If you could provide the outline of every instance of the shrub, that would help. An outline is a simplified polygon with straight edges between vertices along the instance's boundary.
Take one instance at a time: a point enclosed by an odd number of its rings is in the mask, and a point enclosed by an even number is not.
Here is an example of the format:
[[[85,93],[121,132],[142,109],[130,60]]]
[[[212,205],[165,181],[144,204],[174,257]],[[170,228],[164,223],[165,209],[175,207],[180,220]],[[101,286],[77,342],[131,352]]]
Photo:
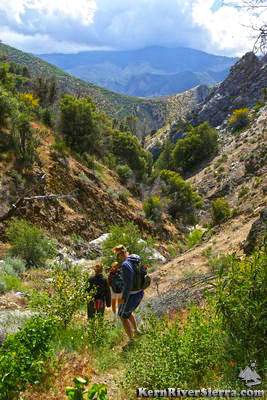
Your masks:
[[[152,196],[147,199],[143,205],[143,209],[147,218],[149,218],[156,222],[158,222],[161,218],[162,214],[161,209],[161,204],[160,197],[156,196]]]
[[[3,343],[0,349],[0,374],[1,378],[0,383],[0,399],[10,399],[21,391],[24,390],[27,384],[39,383],[45,373],[44,362],[50,355],[50,343],[55,334],[56,322],[52,319],[44,320],[39,317],[35,317],[27,321],[24,328],[17,333],[9,336]]]
[[[216,316],[214,310],[202,310],[193,308],[186,319],[183,324],[178,318],[169,327],[167,318],[151,317],[149,321],[149,327],[143,340],[139,342],[132,351],[128,353],[127,358],[125,380],[126,384],[130,389],[134,384],[134,387],[147,387],[151,388],[156,387],[160,388],[177,387],[177,382],[179,382],[179,387],[189,388],[193,386],[199,387],[203,381],[204,376],[206,385],[215,380],[216,370],[220,364],[224,355],[224,335],[221,329],[221,325],[220,316]]]
[[[32,308],[40,311],[45,315],[49,317],[56,316],[58,320],[65,327],[70,323],[74,315],[80,308],[86,299],[86,290],[88,283],[89,275],[88,277],[88,272],[81,272],[77,267],[69,268],[68,270],[64,270],[56,264],[52,276],[52,285],[41,293],[37,291],[33,291],[30,302]],[[53,296],[50,295],[52,290]],[[91,297],[87,296],[89,300]]]
[[[229,205],[227,201],[228,200],[226,200],[222,198],[215,199],[217,200],[212,201],[211,205],[212,209],[211,210],[212,214],[212,218],[214,225],[220,224],[224,222],[228,219],[230,218],[231,213]]]
[[[122,183],[126,183],[133,175],[133,171],[131,169],[128,165],[118,165],[116,169],[116,173],[117,172]]]
[[[55,139],[55,143],[51,146],[54,150],[63,155],[67,155],[69,152],[69,150],[67,146],[65,141],[56,136]]]
[[[181,218],[186,223],[195,224],[197,220],[196,215],[196,210],[202,207],[203,203],[201,197],[195,192],[193,190],[191,185],[184,181],[182,177],[177,173],[173,171],[162,170],[160,174],[161,180],[166,183],[166,188],[164,189],[165,193],[168,197],[169,201],[168,210],[169,214],[174,218]]]
[[[208,122],[206,122],[194,128],[191,128],[184,139],[178,141],[172,153],[172,157],[174,161],[175,166],[180,168],[184,171],[189,170],[195,167],[198,163],[216,153],[218,146],[218,135],[217,131],[209,126]]]
[[[240,199],[247,195],[249,192],[249,188],[245,186],[243,187],[242,187],[238,194],[238,199]]]
[[[129,196],[128,192],[124,191],[125,192],[120,192],[119,195],[119,200],[126,204],[128,204],[128,196]]]
[[[151,153],[144,150],[140,142],[137,137],[132,134],[128,132],[121,132],[117,130],[113,130],[112,134],[113,142],[112,152],[116,157],[121,164],[127,163],[133,171],[135,171],[138,179],[142,180],[145,174],[150,174],[151,172],[153,161]]]
[[[13,219],[10,223],[7,231],[7,235],[11,245],[10,253],[14,256],[18,256],[22,258],[26,261],[27,266],[33,265],[34,266],[44,266],[47,259],[52,258],[57,254],[56,242],[50,239],[46,236],[43,233],[38,227],[24,220]]]
[[[203,232],[199,229],[195,229],[188,235],[187,242],[187,246],[189,249],[191,248],[200,241],[203,235]]]
[[[267,347],[266,339],[267,333],[267,310],[266,306],[267,290],[267,248],[266,244],[259,251],[254,253],[252,257],[240,261],[235,254],[229,257],[227,262],[221,264],[218,273],[219,281],[217,287],[215,296],[217,309],[222,313],[224,326],[229,335],[229,338],[232,344],[232,349],[238,359],[243,358],[244,363],[254,359],[257,360],[259,365],[263,366],[264,355],[266,355]]]
[[[42,113],[42,119],[43,123],[49,127],[52,127],[53,125],[53,114],[51,109],[47,107],[47,108],[44,109]]]
[[[245,108],[243,109],[239,109],[235,110],[229,120],[230,127],[231,127],[234,132],[239,131],[244,128],[248,126],[249,122],[249,109]]]
[[[0,277],[0,294],[3,294],[6,290],[7,289],[6,284],[4,280],[1,279],[3,279],[1,275]]]
[[[69,400],[83,400],[87,399],[98,400],[107,400],[109,399],[107,395],[107,389],[106,385],[100,384],[93,384],[91,388],[89,390],[85,390],[87,385],[89,381],[87,377],[83,378],[84,377],[75,377],[74,380],[74,387],[67,387],[66,389],[66,393],[68,397]]]
[[[83,99],[78,99],[66,93],[60,100],[60,126],[61,130],[64,135],[67,145],[74,149],[75,151],[80,152],[88,151],[89,152],[97,152],[101,146],[101,137],[102,135],[95,121],[95,107],[90,97]]]
[[[29,119],[26,114],[20,114],[17,118],[13,120],[13,124],[11,132],[12,139],[18,158],[23,161],[32,164],[38,158],[36,150],[40,145],[40,141],[34,131],[31,127]]]
[[[109,267],[113,261],[117,261],[115,257],[112,252],[112,248],[119,244],[123,244],[128,250],[130,254],[133,253],[137,254],[141,257],[142,263],[150,265],[152,264],[151,258],[152,256],[153,242],[151,238],[148,238],[146,242],[141,240],[141,234],[137,226],[130,222],[125,224],[122,226],[118,225],[114,225],[110,227],[110,234],[106,240],[102,243],[102,247],[104,256],[103,260],[105,265]]]
[[[15,258],[7,257],[2,265],[2,270],[3,272],[11,275],[14,274],[19,274],[25,271],[25,262],[19,258]]]

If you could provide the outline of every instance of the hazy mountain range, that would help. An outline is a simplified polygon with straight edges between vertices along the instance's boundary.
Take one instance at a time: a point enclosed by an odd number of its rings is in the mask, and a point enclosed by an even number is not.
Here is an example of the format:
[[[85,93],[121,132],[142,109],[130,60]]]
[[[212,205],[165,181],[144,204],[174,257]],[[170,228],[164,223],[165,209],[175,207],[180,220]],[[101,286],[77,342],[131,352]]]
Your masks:
[[[81,52],[74,54],[62,54],[58,53],[46,54],[39,54],[38,57],[61,68],[65,71],[81,79],[91,82],[119,93],[136,96],[154,96],[175,94],[183,92],[200,84],[206,84],[211,86],[223,80],[228,75],[230,67],[238,60],[238,58],[219,56],[188,48],[168,48],[155,46],[143,49],[130,51],[91,51]]]

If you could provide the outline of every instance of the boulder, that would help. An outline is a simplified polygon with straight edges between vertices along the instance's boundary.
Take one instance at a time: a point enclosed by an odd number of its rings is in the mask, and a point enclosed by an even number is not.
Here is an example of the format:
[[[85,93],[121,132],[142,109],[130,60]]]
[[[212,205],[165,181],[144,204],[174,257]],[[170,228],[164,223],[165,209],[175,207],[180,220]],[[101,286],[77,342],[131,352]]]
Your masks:
[[[246,255],[251,255],[256,248],[258,247],[261,242],[262,238],[266,235],[267,229],[267,207],[265,207],[260,216],[252,225],[246,240],[243,245],[243,250]]]

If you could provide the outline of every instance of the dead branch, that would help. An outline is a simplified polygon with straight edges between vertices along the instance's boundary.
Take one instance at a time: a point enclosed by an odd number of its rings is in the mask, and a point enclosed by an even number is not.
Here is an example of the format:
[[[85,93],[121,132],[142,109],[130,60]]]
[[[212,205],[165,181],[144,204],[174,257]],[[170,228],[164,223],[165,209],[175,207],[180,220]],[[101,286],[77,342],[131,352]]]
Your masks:
[[[61,194],[59,195],[54,194],[34,196],[30,197],[23,197],[19,198],[16,202],[12,204],[11,208],[2,216],[0,216],[0,222],[4,221],[12,217],[18,209],[20,209],[24,203],[24,202],[28,201],[37,200],[54,199],[69,198],[73,198],[73,193],[75,192],[72,192],[72,193],[64,195]]]

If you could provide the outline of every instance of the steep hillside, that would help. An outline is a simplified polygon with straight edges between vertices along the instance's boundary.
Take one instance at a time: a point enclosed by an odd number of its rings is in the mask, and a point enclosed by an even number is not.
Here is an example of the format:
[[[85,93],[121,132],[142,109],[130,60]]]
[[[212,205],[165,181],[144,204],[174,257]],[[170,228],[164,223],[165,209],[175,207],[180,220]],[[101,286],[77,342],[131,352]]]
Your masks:
[[[13,61],[23,65],[27,65],[33,75],[38,76],[43,75],[48,76],[55,75],[61,92],[67,92],[82,97],[91,96],[95,103],[98,109],[104,111],[109,117],[120,119],[130,114],[134,114],[143,122],[147,124],[150,129],[156,129],[164,124],[168,118],[168,106],[165,99],[141,99],[117,94],[89,83],[85,82],[74,77],[54,66],[38,58],[9,46],[0,43],[0,49],[7,57],[10,62]]]
[[[166,228],[157,231],[142,215],[142,203],[131,195],[119,181],[117,174],[101,164],[96,164],[94,169],[90,169],[71,154],[65,155],[57,151],[54,147],[55,138],[52,132],[38,123],[33,123],[32,128],[40,130],[40,139],[42,143],[38,150],[40,160],[37,165],[30,169],[26,166],[20,166],[11,151],[2,151],[0,158],[0,238],[5,241],[5,231],[7,224],[12,216],[24,218],[42,227],[60,242],[69,245],[71,241],[71,236],[75,233],[87,241],[93,240],[107,231],[108,227],[113,224],[123,224],[129,221],[136,223],[145,234],[156,234],[163,239],[171,238],[176,229],[166,222]],[[127,202],[120,198],[120,193],[126,193]],[[14,209],[12,204],[17,204]]]
[[[267,77],[267,56],[261,59],[257,58],[254,53],[251,52],[244,55],[241,60],[231,67],[229,76],[221,83],[217,87],[213,89],[211,93],[202,104],[195,108],[193,120],[197,123],[200,123],[207,120],[214,126],[220,125],[230,112],[231,112],[235,109],[250,107],[258,101],[262,101],[266,100]]]
[[[220,255],[236,253],[240,256],[244,256],[244,246],[253,223],[258,220],[267,204],[267,150],[266,146],[267,134],[267,105],[254,115],[254,119],[250,128],[242,132],[240,136],[236,136],[226,131],[220,132],[220,146],[218,156],[208,163],[203,169],[188,180],[201,195],[206,206],[200,213],[200,220],[197,228],[202,229],[204,233],[202,240],[194,247],[168,263],[159,267],[153,274],[155,285],[146,293],[150,295],[146,301],[152,303],[152,308],[157,312],[161,313],[183,307],[189,298],[201,299],[203,295],[202,284],[196,285],[192,291],[186,289],[186,284],[195,278],[203,276],[205,288],[205,276],[211,273],[213,265]],[[232,211],[232,217],[227,221],[212,228],[207,228],[207,224],[211,221],[211,201],[223,197],[229,204]],[[188,281],[182,282],[186,277]],[[267,229],[265,220],[265,230]]]
[[[232,64],[237,61],[237,58],[223,57],[205,53],[197,50],[186,48],[166,48],[158,46],[143,49],[130,51],[98,51],[82,52],[74,54],[40,54],[39,57],[44,60],[53,63],[67,72],[77,77],[96,84],[119,93],[123,93],[128,95],[141,96],[170,95],[183,92],[199,84],[213,85],[222,80],[226,77]]]

